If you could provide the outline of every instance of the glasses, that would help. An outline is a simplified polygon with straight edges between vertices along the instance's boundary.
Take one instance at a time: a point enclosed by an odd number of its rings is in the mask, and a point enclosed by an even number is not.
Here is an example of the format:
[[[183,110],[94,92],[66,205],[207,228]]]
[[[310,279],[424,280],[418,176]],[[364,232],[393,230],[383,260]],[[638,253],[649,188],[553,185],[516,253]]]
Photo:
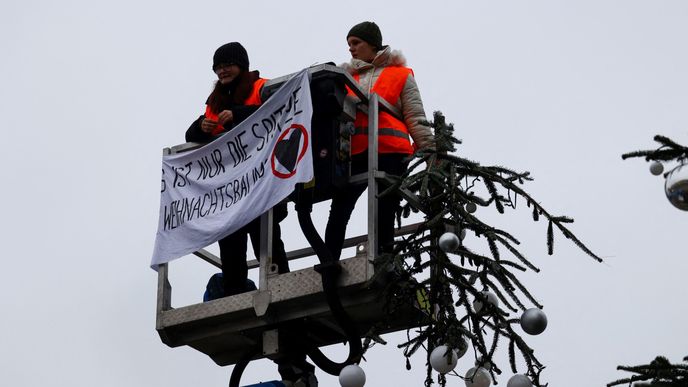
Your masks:
[[[213,67],[213,71],[216,72],[217,72],[228,69],[232,66],[234,66],[237,64],[233,63],[221,63],[214,66]]]

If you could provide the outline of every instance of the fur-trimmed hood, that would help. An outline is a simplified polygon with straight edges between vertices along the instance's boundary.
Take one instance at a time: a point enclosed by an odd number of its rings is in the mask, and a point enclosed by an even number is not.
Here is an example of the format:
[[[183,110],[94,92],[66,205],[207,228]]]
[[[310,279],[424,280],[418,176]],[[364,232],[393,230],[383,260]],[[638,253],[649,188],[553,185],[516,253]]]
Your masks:
[[[411,71],[405,80],[400,94],[394,105],[400,112],[414,142],[419,148],[435,148],[435,140],[431,129],[423,123],[427,122],[419,90]],[[386,67],[397,66],[406,67],[406,60],[400,51],[392,50],[389,46],[385,46],[382,50],[378,51],[371,64],[358,59],[353,59],[348,63],[339,66],[353,75],[359,74],[357,81],[363,93],[368,96],[376,83],[377,79]],[[358,97],[349,95],[347,97],[358,101]]]
[[[351,74],[355,74],[373,67],[404,66],[406,66],[406,59],[400,50],[392,50],[390,46],[384,46],[386,47],[377,52],[376,56],[371,63],[369,63],[359,59],[352,58],[350,62],[341,64],[340,67],[344,69]]]

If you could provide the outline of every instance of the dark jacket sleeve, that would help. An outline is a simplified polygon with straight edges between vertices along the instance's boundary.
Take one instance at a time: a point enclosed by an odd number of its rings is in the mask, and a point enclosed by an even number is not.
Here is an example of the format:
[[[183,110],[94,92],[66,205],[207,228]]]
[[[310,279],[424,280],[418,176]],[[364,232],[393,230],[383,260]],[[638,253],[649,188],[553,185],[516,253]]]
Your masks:
[[[198,119],[193,122],[187,130],[185,136],[185,140],[188,142],[197,142],[206,143],[212,141],[213,137],[212,134],[206,133],[201,130],[201,123],[205,116],[201,115]]]

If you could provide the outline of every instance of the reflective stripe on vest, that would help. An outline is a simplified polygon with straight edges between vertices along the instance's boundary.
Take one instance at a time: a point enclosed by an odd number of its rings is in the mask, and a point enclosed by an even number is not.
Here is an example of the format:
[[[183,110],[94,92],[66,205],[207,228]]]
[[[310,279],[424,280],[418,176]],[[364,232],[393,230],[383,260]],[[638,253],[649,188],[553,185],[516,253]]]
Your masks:
[[[394,153],[409,154],[413,153],[408,129],[404,122],[381,110],[378,121],[378,153]],[[414,74],[410,68],[394,66],[384,68],[370,91],[374,92],[394,106],[398,101],[409,75]],[[352,155],[364,152],[368,146],[368,118],[367,114],[359,111],[356,116],[355,125],[356,129],[351,141],[351,151]],[[358,82],[360,78],[360,74],[354,74],[354,79]],[[349,95],[354,95],[350,89]]]
[[[261,105],[262,101],[260,95],[261,89],[268,79],[259,78],[254,82],[252,90],[248,98],[244,101],[243,106],[255,105]],[[211,111],[210,107],[206,105],[205,117],[211,120],[216,121],[218,120],[218,115]],[[218,126],[213,130],[212,135],[217,135],[221,133],[225,130],[222,125],[218,124]]]
[[[410,137],[409,134],[392,128],[378,128],[378,136],[393,136],[402,138],[406,139],[410,141]],[[356,135],[358,134],[367,136],[369,132],[368,131],[368,127],[364,127],[362,128],[355,128],[354,133]]]

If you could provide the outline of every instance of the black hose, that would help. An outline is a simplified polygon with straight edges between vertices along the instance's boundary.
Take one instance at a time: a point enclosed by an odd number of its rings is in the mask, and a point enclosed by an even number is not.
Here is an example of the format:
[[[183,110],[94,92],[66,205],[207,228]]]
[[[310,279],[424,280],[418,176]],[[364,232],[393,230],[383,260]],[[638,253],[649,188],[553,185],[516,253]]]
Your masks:
[[[229,383],[229,387],[240,387],[240,380],[243,373],[245,369],[255,355],[257,351],[253,350],[244,355],[235,365],[232,371]]]
[[[300,191],[296,207],[299,223],[306,238],[321,262],[315,268],[321,275],[326,300],[335,320],[339,323],[345,334],[349,343],[349,355],[344,363],[337,363],[331,360],[316,347],[308,352],[309,357],[314,361],[319,368],[331,375],[339,375],[341,369],[347,365],[359,362],[362,355],[362,347],[359,334],[355,325],[346,312],[338,295],[337,282],[338,278],[341,273],[341,266],[334,258],[315,228],[311,218],[312,205],[310,200]]]

